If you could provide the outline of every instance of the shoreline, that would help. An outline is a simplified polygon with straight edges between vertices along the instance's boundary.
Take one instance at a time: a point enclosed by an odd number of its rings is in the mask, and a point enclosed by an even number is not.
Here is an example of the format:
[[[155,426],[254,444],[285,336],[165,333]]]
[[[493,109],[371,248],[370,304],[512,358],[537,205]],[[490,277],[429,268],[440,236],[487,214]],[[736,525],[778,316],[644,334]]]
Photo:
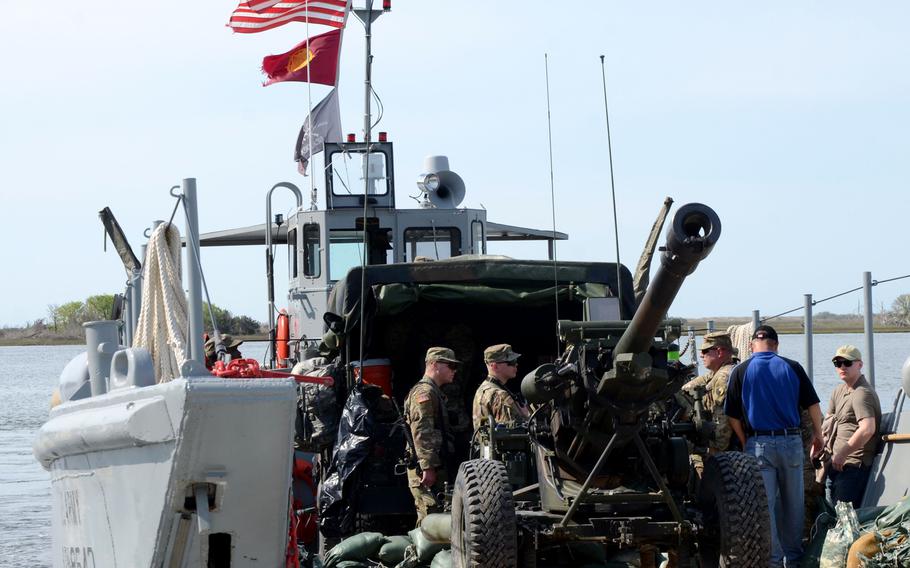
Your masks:
[[[13,346],[79,345],[85,344],[82,337],[58,336],[45,331],[40,334],[24,337],[5,337],[0,333],[0,347]],[[813,334],[864,333],[864,323],[862,319],[834,319],[824,318],[813,320]],[[716,330],[721,331],[732,325],[741,325],[750,321],[750,318],[725,317],[698,317],[694,318],[684,318],[684,332],[687,325],[695,328],[697,335],[704,335],[708,321],[714,321]],[[780,317],[769,322],[780,334],[791,335],[803,333],[803,319],[799,317]],[[873,333],[910,333],[910,328],[876,325]],[[267,341],[267,335],[239,337],[245,341]],[[15,333],[25,333],[25,330],[11,330]]]

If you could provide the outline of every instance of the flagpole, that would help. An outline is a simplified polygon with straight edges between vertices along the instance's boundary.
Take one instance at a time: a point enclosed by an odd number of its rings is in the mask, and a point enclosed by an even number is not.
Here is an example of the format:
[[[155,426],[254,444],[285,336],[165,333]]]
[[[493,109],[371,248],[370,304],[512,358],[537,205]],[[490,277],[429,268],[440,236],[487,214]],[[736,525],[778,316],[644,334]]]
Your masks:
[[[312,140],[314,127],[313,123],[312,110],[311,84],[310,77],[310,64],[306,65],[307,78],[308,122],[309,126],[308,145],[308,157],[309,161],[314,161]],[[317,197],[314,176],[314,166],[311,166],[309,174],[310,182],[311,205],[309,210],[313,211],[317,210]],[[311,52],[309,43],[310,41],[309,18],[309,1],[305,6],[305,25],[307,38],[306,43],[307,59],[309,60]]]

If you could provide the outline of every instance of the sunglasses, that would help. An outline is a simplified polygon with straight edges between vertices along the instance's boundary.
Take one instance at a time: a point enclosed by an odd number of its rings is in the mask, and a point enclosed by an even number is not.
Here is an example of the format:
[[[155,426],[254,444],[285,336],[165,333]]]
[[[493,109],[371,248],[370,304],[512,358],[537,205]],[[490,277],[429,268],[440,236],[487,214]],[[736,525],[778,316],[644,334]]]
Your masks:
[[[721,348],[718,347],[712,347],[707,349],[701,350],[701,354],[704,355],[709,353],[716,352]]]
[[[852,366],[854,361],[839,359],[833,361],[833,363],[834,367],[839,368],[844,367],[848,368]]]

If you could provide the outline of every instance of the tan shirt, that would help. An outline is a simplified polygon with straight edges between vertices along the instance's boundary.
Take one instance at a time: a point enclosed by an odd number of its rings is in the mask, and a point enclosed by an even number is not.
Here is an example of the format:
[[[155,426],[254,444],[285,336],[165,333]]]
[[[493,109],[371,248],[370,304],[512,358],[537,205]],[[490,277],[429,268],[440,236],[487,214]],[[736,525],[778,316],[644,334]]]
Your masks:
[[[871,465],[875,452],[878,439],[877,435],[881,424],[881,406],[877,395],[862,374],[851,389],[843,382],[835,389],[831,396],[828,413],[834,416],[834,435],[833,452],[836,453],[845,446],[854,433],[858,430],[860,420],[870,418],[875,419],[875,434],[865,443],[864,447],[847,455],[845,464],[857,466],[862,465]]]

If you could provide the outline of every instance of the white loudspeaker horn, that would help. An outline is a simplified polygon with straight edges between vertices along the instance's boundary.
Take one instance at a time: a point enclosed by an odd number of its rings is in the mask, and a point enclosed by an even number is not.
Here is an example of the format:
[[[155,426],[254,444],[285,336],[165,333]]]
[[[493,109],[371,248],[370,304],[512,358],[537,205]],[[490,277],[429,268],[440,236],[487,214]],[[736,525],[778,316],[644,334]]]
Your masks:
[[[438,187],[432,190],[427,191],[427,196],[430,202],[436,207],[441,209],[456,208],[463,200],[465,196],[465,186],[464,182],[460,176],[454,172],[450,171],[437,171],[436,175],[439,181]]]

